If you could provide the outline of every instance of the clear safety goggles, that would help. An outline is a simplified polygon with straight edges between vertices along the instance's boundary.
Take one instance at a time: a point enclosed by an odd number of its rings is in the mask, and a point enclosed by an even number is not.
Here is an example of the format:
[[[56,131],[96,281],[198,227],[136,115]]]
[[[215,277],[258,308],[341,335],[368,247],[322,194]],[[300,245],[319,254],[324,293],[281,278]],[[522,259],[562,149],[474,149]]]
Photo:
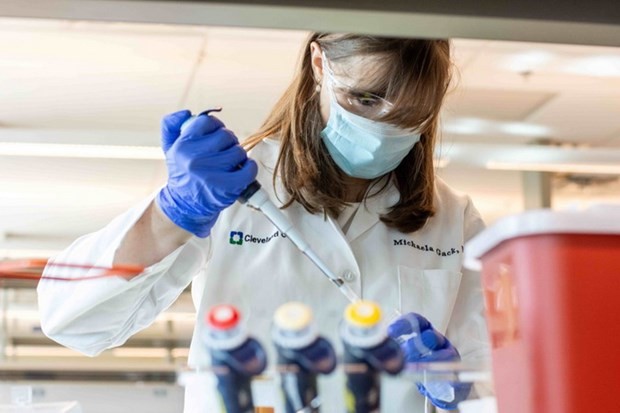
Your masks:
[[[382,97],[370,92],[358,89],[350,86],[338,79],[332,69],[324,53],[323,57],[325,77],[328,81],[331,92],[340,106],[349,112],[368,119],[376,120],[388,114],[393,109],[393,104]]]

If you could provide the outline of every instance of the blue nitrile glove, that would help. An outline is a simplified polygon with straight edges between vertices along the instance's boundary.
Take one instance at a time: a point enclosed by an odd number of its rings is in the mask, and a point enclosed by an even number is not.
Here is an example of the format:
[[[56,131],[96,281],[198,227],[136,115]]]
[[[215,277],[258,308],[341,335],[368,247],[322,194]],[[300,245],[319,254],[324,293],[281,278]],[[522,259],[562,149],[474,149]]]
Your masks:
[[[432,324],[424,317],[415,313],[407,313],[394,320],[388,327],[388,335],[395,340],[400,343],[407,363],[425,362],[457,361],[461,359],[457,350],[446,337],[433,328]],[[421,394],[429,398],[435,406],[447,410],[456,409],[458,404],[467,398],[471,390],[471,383],[444,382],[434,381],[425,384],[416,383]]]
[[[161,210],[178,226],[202,238],[207,237],[219,214],[222,210],[234,203],[246,187],[255,180],[257,173],[257,164],[249,158],[233,133],[225,127],[220,120],[208,114],[202,114],[195,118],[181,131],[181,125],[192,117],[190,111],[184,110],[165,116],[162,121],[162,148],[165,154],[168,171],[168,182],[156,197],[156,201]]]

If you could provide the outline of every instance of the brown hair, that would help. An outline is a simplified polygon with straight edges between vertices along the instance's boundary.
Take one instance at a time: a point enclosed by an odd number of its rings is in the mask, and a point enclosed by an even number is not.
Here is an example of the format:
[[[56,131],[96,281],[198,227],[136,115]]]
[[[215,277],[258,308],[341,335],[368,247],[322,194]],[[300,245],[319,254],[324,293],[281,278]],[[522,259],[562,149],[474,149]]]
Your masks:
[[[449,41],[445,40],[403,39],[346,34],[329,34],[315,33],[310,35],[302,52],[300,67],[295,78],[278,102],[258,132],[249,137],[244,144],[249,149],[267,137],[279,138],[281,147],[274,174],[274,184],[278,174],[290,198],[283,207],[297,201],[311,213],[323,212],[336,217],[346,205],[344,198],[346,192],[345,175],[332,160],[320,137],[322,126],[318,94],[312,70],[310,44],[316,41],[332,63],[359,55],[379,55],[384,63],[388,75],[378,77],[379,87],[385,91],[385,97],[394,104],[394,109],[380,120],[408,128],[417,128],[422,137],[396,169],[389,173],[400,194],[400,200],[380,219],[387,225],[406,233],[419,230],[434,213],[434,175],[433,156],[441,106],[450,81],[451,66]],[[380,177],[372,181],[366,196],[373,196],[386,189],[388,181]]]

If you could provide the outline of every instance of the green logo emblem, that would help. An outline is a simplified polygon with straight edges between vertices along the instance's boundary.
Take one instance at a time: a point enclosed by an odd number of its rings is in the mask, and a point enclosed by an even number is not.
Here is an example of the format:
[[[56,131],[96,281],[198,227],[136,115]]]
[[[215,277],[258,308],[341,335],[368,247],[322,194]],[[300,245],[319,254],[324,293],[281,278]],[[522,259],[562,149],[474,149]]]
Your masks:
[[[231,231],[230,234],[229,243],[235,245],[242,245],[243,243],[243,232],[237,231]]]

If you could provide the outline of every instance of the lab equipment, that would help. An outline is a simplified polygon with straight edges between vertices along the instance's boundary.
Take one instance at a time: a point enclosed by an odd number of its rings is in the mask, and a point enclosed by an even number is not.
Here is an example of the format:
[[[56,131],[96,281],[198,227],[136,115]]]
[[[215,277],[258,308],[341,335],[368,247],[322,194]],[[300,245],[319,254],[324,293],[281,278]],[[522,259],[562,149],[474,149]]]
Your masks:
[[[266,352],[258,341],[248,336],[241,324],[240,315],[235,307],[228,305],[219,305],[214,307],[208,312],[204,340],[210,351],[212,368],[217,380],[217,389],[221,399],[222,413],[254,413],[254,407],[251,386],[252,377],[262,373],[267,365],[267,359]]]
[[[86,264],[55,262],[54,260],[40,259],[21,259],[19,260],[10,260],[0,262],[0,279],[30,280],[37,281],[44,279],[62,281],[74,281],[94,279],[113,276],[119,276],[129,278],[138,275],[144,271],[144,267],[137,265],[118,265],[106,266]]]
[[[388,327],[388,335],[400,344],[407,363],[457,361],[461,359],[457,350],[447,338],[437,331],[427,319],[417,313],[407,313],[394,320]],[[418,390],[436,406],[445,409],[455,409],[459,403],[467,398],[471,390],[471,385],[467,384],[435,380],[422,383],[416,383]]]
[[[404,367],[404,356],[398,343],[388,336],[381,322],[381,311],[378,305],[369,301],[361,301],[347,305],[345,312],[343,322],[341,326],[341,336],[344,347],[343,367],[346,374],[345,399],[347,413],[370,413],[379,412],[381,402],[380,393],[380,374],[384,372],[393,375],[398,374]]]
[[[204,112],[194,118],[189,111],[185,110],[168,115],[162,120],[162,145],[165,155],[168,172],[168,182],[156,197],[157,205],[175,224],[199,237],[207,237],[222,210],[234,203],[244,189],[256,178],[257,166],[253,160],[247,158],[247,154],[231,131],[225,128],[222,122],[209,114],[213,110]],[[183,124],[191,119],[190,123],[183,128]]]
[[[480,391],[471,393],[467,401],[459,402],[459,411],[470,413],[498,413],[494,410],[490,410],[494,403],[491,368],[490,364],[483,362],[437,362],[408,364],[399,374],[383,378],[381,390],[382,394],[381,408],[384,413],[421,413],[433,410],[428,402],[429,410],[422,404],[408,404],[398,403],[396,408],[393,401],[402,399],[403,393],[409,393],[415,390],[415,382],[432,381],[447,381],[472,384]],[[261,406],[278,408],[282,406],[280,391],[281,386],[280,377],[275,368],[268,368],[262,375],[253,378],[254,403]],[[204,383],[212,374],[212,368],[206,366],[200,369],[182,368],[178,370],[178,385],[185,386],[200,381]],[[333,373],[324,377],[319,377],[319,390],[330,390],[341,392],[345,383],[342,379],[345,367],[343,363],[339,363]],[[324,398],[321,393],[321,412],[345,412],[344,400],[340,398]],[[285,412],[282,407],[276,412]]]
[[[618,286],[620,271],[620,208],[618,205],[570,211],[534,210],[500,219],[465,245],[466,266],[482,269],[482,284],[492,349],[492,358],[498,409],[502,413],[560,412],[573,413],[617,410],[618,392],[620,388],[620,325],[617,320],[620,309]]]
[[[74,401],[72,402],[62,402],[40,403],[36,403],[22,406],[16,405],[10,405],[8,406],[0,405],[0,413],[82,413],[83,411],[79,403]]]
[[[332,345],[324,338],[318,335],[312,317],[312,310],[306,305],[296,302],[290,302],[279,307],[275,313],[272,337],[277,350],[277,369],[279,373],[281,382],[281,389],[284,396],[286,413],[319,413],[321,404],[317,387],[317,374],[330,374],[336,368],[336,356]]]
[[[28,385],[16,385],[10,387],[11,405],[0,404],[0,413],[82,413],[81,405],[76,401],[61,402],[41,403],[33,403],[33,394],[32,387]]]

